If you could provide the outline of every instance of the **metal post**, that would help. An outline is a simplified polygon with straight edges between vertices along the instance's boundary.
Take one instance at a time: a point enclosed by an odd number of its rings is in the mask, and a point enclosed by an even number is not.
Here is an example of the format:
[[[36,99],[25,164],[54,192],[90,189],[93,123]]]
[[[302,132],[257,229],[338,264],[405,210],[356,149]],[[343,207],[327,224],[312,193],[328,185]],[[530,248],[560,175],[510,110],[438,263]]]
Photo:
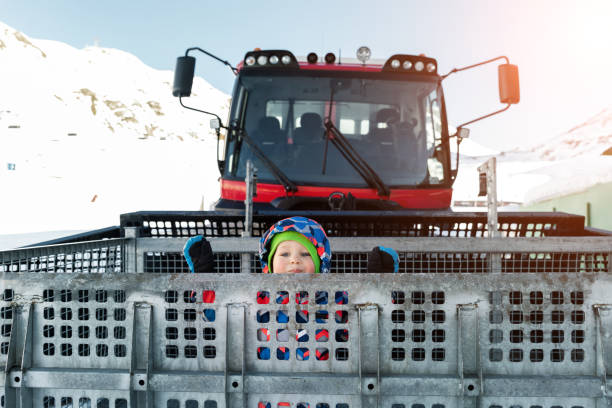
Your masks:
[[[124,262],[125,262],[124,269],[125,273],[129,273],[144,272],[144,261],[143,257],[137,255],[137,247],[138,227],[124,227],[124,237],[126,238],[126,242],[124,247],[125,251],[125,255]]]
[[[488,210],[487,217],[487,222],[488,238],[495,238],[501,235],[498,229],[497,202],[496,169],[496,158],[492,157],[480,166],[478,168],[480,175],[485,174],[486,180],[486,184],[487,206]],[[491,254],[488,255],[489,261],[489,271],[493,273],[501,273],[501,261],[500,254]]]
[[[496,237],[500,236],[498,229],[497,204],[496,177],[496,158],[492,157],[480,166],[478,168],[479,173],[482,173],[486,174],[487,203],[488,213],[487,217],[488,223],[488,231],[489,237]]]
[[[245,205],[245,213],[244,230],[242,234],[243,237],[252,237],[252,222],[253,202],[253,198],[256,194],[256,169],[253,164],[251,160],[247,160],[246,167],[246,174],[245,178],[246,190],[246,194],[244,203]]]
[[[253,198],[256,194],[256,170],[251,160],[247,160],[245,181],[246,187],[246,194],[244,203],[245,205],[245,211],[244,230],[242,233],[242,237],[252,237]],[[241,273],[250,273],[251,265],[251,261],[250,254],[244,252],[241,256]]]

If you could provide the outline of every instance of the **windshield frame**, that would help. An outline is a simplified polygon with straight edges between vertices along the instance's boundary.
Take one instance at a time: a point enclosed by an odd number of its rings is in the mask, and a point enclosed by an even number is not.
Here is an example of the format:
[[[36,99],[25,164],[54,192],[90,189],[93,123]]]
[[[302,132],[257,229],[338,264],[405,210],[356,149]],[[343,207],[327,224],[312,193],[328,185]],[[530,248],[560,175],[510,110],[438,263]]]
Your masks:
[[[427,75],[411,73],[382,72],[339,70],[319,70],[277,69],[273,70],[262,68],[239,71],[233,91],[233,97],[230,112],[230,122],[234,129],[243,129],[245,125],[249,95],[246,86],[242,83],[242,78],[253,77],[261,77],[268,78],[273,77],[336,78],[378,80],[405,82],[422,82],[435,84],[439,107],[441,141],[437,149],[444,176],[442,183],[431,184],[426,181],[420,184],[403,185],[393,184],[389,186],[393,189],[429,189],[451,188],[453,181],[450,176],[451,171],[448,127],[443,90],[440,77],[436,75]],[[302,182],[298,180],[297,185],[308,185],[318,187],[327,187],[332,186],[355,188],[368,188],[365,183],[323,183],[315,181]],[[225,147],[225,159],[236,160],[235,156],[231,154],[231,150],[240,149],[241,145],[238,131],[234,131]],[[242,181],[242,177],[235,175],[238,168],[238,163],[231,163],[225,166],[222,178],[229,180],[238,180]],[[274,184],[278,183],[272,178],[259,178],[259,182]]]

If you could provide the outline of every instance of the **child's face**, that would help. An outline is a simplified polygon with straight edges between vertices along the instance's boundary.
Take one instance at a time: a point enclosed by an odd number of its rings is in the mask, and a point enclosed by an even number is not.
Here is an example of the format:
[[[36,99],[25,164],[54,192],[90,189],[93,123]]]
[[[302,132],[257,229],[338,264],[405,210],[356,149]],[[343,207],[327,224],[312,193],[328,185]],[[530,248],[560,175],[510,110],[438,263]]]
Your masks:
[[[288,240],[280,243],[275,252],[272,263],[272,271],[275,273],[315,273],[315,267],[312,259],[307,249],[299,243],[295,241]]]

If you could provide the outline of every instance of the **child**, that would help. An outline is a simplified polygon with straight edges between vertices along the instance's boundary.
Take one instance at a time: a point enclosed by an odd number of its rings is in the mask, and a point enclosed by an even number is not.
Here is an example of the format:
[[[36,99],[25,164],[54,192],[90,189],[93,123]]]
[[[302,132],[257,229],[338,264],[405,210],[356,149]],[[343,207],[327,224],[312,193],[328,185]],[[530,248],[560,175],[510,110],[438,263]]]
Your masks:
[[[303,217],[296,216],[278,221],[262,236],[259,246],[259,254],[263,273],[329,273],[331,264],[331,251],[329,241],[322,227],[316,221]]]

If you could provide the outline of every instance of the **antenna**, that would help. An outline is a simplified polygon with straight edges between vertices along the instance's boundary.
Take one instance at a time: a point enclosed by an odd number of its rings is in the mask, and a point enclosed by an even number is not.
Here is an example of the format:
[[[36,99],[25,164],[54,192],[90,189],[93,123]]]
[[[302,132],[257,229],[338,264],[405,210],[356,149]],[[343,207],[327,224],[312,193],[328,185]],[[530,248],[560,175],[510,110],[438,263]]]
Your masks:
[[[341,50],[339,47],[338,56],[338,64],[341,65]]]

